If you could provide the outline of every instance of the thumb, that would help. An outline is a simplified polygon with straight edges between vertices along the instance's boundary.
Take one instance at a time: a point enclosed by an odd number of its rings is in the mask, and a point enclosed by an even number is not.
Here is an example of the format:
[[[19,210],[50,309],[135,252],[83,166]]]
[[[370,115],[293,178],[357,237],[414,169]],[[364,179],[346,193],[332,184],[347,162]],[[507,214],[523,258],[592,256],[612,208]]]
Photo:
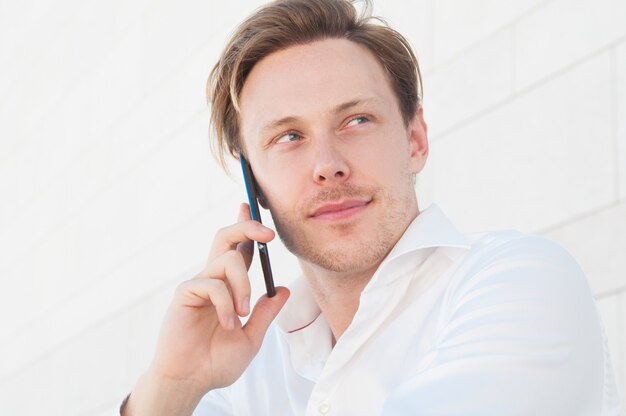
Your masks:
[[[251,313],[250,317],[243,328],[244,331],[254,346],[255,350],[259,350],[264,337],[270,324],[276,317],[287,301],[290,295],[290,291],[285,287],[277,287],[275,296],[269,298],[264,294],[257,302]]]

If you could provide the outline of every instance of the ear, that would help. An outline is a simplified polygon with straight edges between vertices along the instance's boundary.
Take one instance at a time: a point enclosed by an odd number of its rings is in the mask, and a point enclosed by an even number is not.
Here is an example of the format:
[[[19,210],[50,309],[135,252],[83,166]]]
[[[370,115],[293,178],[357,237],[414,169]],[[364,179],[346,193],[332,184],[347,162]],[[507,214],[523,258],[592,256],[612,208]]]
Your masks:
[[[408,128],[409,149],[410,163],[412,173],[417,174],[424,168],[429,151],[429,147],[427,135],[427,126],[423,116],[423,108],[419,103],[412,120],[410,122]]]

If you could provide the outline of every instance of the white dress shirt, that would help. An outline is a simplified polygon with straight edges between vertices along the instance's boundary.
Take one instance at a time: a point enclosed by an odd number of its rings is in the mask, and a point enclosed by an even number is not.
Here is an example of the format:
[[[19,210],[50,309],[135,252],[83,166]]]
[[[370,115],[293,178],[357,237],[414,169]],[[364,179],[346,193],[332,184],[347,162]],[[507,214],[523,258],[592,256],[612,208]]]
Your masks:
[[[341,415],[501,416],[505,415],[596,416],[620,415],[621,411],[603,327],[586,279],[576,261],[560,246],[543,237],[510,231],[462,235],[435,204],[419,214],[375,273],[361,294],[359,307],[352,322],[333,348],[331,330],[313,297],[307,282],[301,277],[292,285],[290,299],[268,331],[260,351],[242,376],[231,386],[209,392],[199,404],[193,416],[255,415]]]

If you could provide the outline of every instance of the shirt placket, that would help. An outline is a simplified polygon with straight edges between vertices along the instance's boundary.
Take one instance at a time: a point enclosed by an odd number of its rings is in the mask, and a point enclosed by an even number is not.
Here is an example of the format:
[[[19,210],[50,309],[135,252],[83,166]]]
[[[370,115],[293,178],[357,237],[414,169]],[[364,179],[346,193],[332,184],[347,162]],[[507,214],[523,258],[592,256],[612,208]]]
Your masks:
[[[362,298],[361,304],[353,322],[338,341],[330,355],[322,372],[310,396],[306,412],[306,416],[333,415],[338,414],[339,400],[343,403],[347,401],[360,399],[353,397],[347,397],[341,389],[341,381],[346,367],[354,357],[358,349],[364,347],[368,339],[375,334],[381,324],[391,312],[403,290],[403,284],[395,284],[393,288],[389,287],[379,288],[373,293]]]

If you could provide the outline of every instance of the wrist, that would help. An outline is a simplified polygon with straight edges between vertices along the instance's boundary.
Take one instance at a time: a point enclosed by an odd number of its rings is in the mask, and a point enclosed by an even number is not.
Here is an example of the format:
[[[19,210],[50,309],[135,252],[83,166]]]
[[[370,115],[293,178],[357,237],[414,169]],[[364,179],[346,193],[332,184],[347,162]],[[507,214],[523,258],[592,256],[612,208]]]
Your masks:
[[[191,415],[197,406],[198,403],[206,392],[199,388],[196,383],[189,380],[181,379],[174,379],[149,370],[141,376],[131,394],[125,407],[124,416],[130,416],[149,415],[153,416],[178,415]]]

